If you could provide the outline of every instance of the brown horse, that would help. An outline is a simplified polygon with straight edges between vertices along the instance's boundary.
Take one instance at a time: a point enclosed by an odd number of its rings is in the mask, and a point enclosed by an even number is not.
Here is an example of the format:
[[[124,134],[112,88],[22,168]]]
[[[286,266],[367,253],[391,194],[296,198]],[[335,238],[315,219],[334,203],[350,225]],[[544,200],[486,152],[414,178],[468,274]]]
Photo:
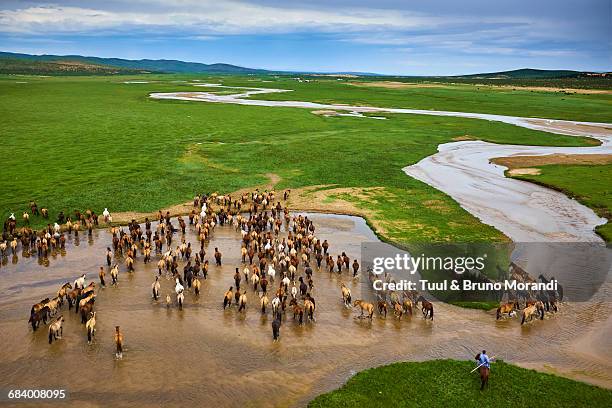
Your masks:
[[[421,303],[422,308],[421,309],[425,319],[426,320],[429,316],[433,322],[434,316],[434,311],[433,304],[425,299],[423,296],[419,296],[415,304]]]
[[[355,307],[360,307],[361,311],[360,318],[364,318],[364,312],[365,312],[369,313],[367,317],[371,320],[372,320],[374,311],[374,305],[363,300],[356,300],[353,305]]]
[[[116,330],[114,335],[114,339],[116,346],[116,358],[120,359],[122,358],[123,344],[123,336],[120,330],[120,326],[116,326]]]
[[[523,310],[523,314],[521,322],[521,326],[525,323],[527,319],[532,320],[535,314],[538,313],[540,317],[540,321],[544,319],[544,305],[541,301],[537,301],[527,306]]]
[[[481,388],[479,389],[483,390],[486,385],[487,387],[489,377],[490,369],[484,365],[483,365],[479,367],[479,372],[481,383]],[[476,361],[480,361],[480,354],[477,354],[475,358]]]
[[[393,304],[393,308],[395,316],[399,319],[397,320],[401,320],[402,316],[404,312],[402,305],[398,302],[394,302]]]
[[[293,316],[294,320],[298,319],[299,325],[303,324],[304,309],[300,306],[295,298],[291,299],[291,300],[289,305],[292,306],[293,310]]]
[[[382,300],[379,300],[377,304],[377,308],[380,315],[385,317],[386,318],[388,311],[388,307],[386,301]]]
[[[515,302],[510,302],[500,305],[497,309],[496,316],[496,320],[499,320],[502,316],[503,314],[507,314],[509,315],[519,309],[519,305],[518,301],[513,301]]]

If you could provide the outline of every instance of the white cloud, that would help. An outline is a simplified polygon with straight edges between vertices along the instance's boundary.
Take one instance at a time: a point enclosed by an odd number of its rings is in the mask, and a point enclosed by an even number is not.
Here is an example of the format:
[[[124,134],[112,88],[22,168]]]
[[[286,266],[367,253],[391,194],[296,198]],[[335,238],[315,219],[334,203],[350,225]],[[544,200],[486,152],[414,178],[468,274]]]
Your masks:
[[[424,15],[388,10],[363,9],[355,10],[323,10],[279,8],[233,2],[213,2],[206,0],[192,6],[190,2],[179,2],[177,6],[168,10],[143,8],[143,12],[105,10],[79,7],[59,6],[32,7],[14,10],[0,10],[0,31],[16,33],[69,33],[137,27],[164,27],[178,29],[187,29],[204,34],[233,34],[248,33],[289,32],[301,29],[315,29],[332,32],[339,32],[344,30],[385,29],[411,29],[436,25],[442,19]]]

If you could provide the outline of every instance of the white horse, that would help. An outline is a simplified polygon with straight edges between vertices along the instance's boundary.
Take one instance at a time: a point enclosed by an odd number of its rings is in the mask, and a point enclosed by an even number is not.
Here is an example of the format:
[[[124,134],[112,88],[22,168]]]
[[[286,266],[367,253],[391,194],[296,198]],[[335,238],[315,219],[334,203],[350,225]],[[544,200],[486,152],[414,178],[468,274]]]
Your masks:
[[[270,278],[270,279],[273,283],[276,273],[276,271],[271,264],[270,266],[269,264],[267,274]]]
[[[175,289],[175,291],[177,295],[183,292],[184,290],[184,289],[183,285],[181,285],[179,280],[177,277],[175,281],[176,282]]]
[[[291,290],[291,294],[292,298],[296,298],[297,297],[298,289],[295,284],[295,282],[292,286]]]
[[[82,274],[81,276],[74,281],[73,285],[75,289],[77,288],[82,289],[84,288],[85,282],[85,274]]]
[[[282,281],[282,284],[286,287],[284,288],[288,288],[289,283],[291,282],[290,279],[286,276],[282,279],[281,283]]]
[[[278,313],[281,303],[281,301],[279,297],[277,296],[275,296],[272,301],[271,303],[272,305],[273,316],[276,316],[277,312]]]
[[[107,208],[105,208],[102,214],[104,218],[105,222],[109,223],[111,215]]]
[[[61,229],[60,225],[56,222],[55,224],[54,222],[54,231],[55,233],[59,233],[61,230]]]

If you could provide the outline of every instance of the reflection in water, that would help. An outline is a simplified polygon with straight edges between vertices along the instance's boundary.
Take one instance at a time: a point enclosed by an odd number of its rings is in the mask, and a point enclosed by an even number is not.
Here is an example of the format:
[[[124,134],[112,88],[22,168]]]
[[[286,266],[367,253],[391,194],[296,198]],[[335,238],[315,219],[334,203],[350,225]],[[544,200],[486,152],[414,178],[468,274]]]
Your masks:
[[[49,346],[45,327],[33,334],[27,322],[31,305],[55,293],[63,282],[72,281],[82,273],[87,273],[88,281],[97,280],[98,267],[105,264],[104,251],[111,241],[110,233],[100,230],[93,241],[74,249],[74,242],[47,267],[41,267],[35,257],[24,258],[14,265],[4,265],[0,271],[0,328],[4,346],[0,351],[1,388],[63,388],[68,390],[73,404],[94,401],[102,406],[132,405],[147,406],[152,399],[159,404],[238,405],[301,405],[316,395],[341,385],[351,373],[370,367],[399,360],[422,360],[434,358],[472,359],[477,350],[485,348],[504,360],[542,369],[612,387],[612,371],[610,329],[610,281],[606,283],[589,303],[563,304],[559,313],[552,318],[521,327],[517,319],[496,322],[494,313],[463,309],[437,303],[435,322],[425,321],[418,315],[400,322],[390,316],[386,321],[376,316],[372,322],[356,319],[357,311],[343,308],[339,285],[344,282],[357,294],[359,286],[344,271],[342,276],[315,271],[313,293],[317,301],[316,323],[297,326],[288,312],[281,329],[281,341],[272,343],[271,315],[261,316],[254,295],[251,290],[246,314],[238,314],[236,308],[222,310],[223,293],[233,282],[234,268],[240,265],[240,236],[231,226],[217,227],[207,248],[208,258],[217,246],[224,254],[224,267],[211,266],[199,298],[187,292],[183,311],[152,300],[150,292],[156,271],[156,261],[144,266],[140,253],[133,275],[121,270],[118,287],[99,288],[95,306],[97,313],[97,332],[93,345],[88,347],[85,328],[74,313],[69,313],[65,305],[62,312],[66,318],[63,339]],[[309,214],[317,227],[316,235],[330,242],[332,255],[345,251],[351,258],[360,257],[360,242],[377,240],[361,218],[322,214]],[[114,360],[113,332],[116,325],[121,326],[125,343],[123,361]],[[164,278],[161,287],[162,300],[168,292],[173,294],[173,282]],[[199,245],[192,230],[188,230],[185,238],[195,246]]]

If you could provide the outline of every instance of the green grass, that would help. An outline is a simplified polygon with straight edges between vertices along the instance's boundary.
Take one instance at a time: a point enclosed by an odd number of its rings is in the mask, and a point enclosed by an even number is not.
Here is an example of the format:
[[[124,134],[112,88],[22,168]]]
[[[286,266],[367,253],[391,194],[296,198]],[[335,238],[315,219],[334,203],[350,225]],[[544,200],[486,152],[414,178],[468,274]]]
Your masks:
[[[612,94],[567,94],[556,92],[532,91],[518,87],[514,89],[462,84],[449,84],[437,87],[420,87],[397,89],[376,88],[350,85],[351,80],[339,81],[326,79],[308,83],[292,83],[288,89],[295,89],[295,92],[261,95],[256,95],[256,99],[279,100],[305,100],[324,103],[339,102],[341,103],[384,107],[442,110],[486,113],[516,116],[600,122],[612,123]],[[266,83],[261,86],[280,87],[284,84],[280,80],[272,84]]]
[[[306,109],[254,107],[192,102],[151,100],[147,95],[151,92],[201,89],[187,84],[172,81],[196,78],[177,75],[151,75],[118,78],[100,77],[50,77],[0,76],[1,154],[5,176],[0,179],[0,216],[5,217],[14,211],[18,219],[30,200],[36,200],[40,207],[48,207],[53,218],[61,209],[67,213],[90,208],[99,213],[107,206],[111,211],[152,211],[191,199],[196,192],[228,192],[266,182],[266,173],[276,173],[283,179],[277,188],[293,188],[331,183],[337,187],[383,187],[365,202],[357,203],[374,211],[376,217],[385,227],[384,238],[398,243],[421,241],[497,241],[505,239],[500,232],[481,223],[446,195],[404,174],[401,169],[435,152],[438,145],[463,135],[498,143],[574,146],[589,145],[589,140],[528,130],[505,124],[469,119],[411,115],[388,115],[388,120],[316,116]],[[353,87],[327,80],[317,83],[299,84],[292,79],[280,78],[274,83],[265,83],[254,77],[200,77],[202,81],[223,82],[232,86],[262,86],[297,89],[289,98],[315,96],[318,88],[323,98],[339,102],[349,98],[383,106],[403,105],[402,99],[414,104],[420,98],[405,98],[377,90]],[[573,110],[583,115],[602,114],[596,98],[594,108],[574,102]],[[516,113],[524,103],[520,97],[502,99],[507,113]],[[123,84],[134,79],[157,81],[146,84]],[[430,93],[421,98],[420,105],[436,96]],[[35,226],[46,225],[43,219],[31,219]],[[497,103],[479,105],[485,112]],[[443,99],[434,108],[448,108]],[[466,94],[459,92],[454,98],[465,98]]]
[[[499,306],[499,302],[490,302],[468,301],[456,301],[454,302],[449,302],[449,303],[459,307],[475,309],[483,310],[488,311],[493,309],[497,309]]]
[[[612,173],[612,165],[546,165],[542,166],[533,166],[540,169],[541,175],[528,175],[514,176],[519,179],[534,182],[558,190],[591,208],[599,215],[608,219],[612,219],[612,183],[610,182]],[[596,228],[596,232],[608,242],[612,242],[612,226],[609,222]]]
[[[413,362],[399,363],[363,371],[351,378],[348,383],[339,389],[315,398],[308,406],[312,408],[327,407],[463,407],[609,407],[612,403],[612,392],[598,387],[556,376],[525,369],[499,361],[492,364],[488,388],[480,392],[480,380],[478,374],[469,372],[476,366],[472,361],[435,360],[425,362]]]

